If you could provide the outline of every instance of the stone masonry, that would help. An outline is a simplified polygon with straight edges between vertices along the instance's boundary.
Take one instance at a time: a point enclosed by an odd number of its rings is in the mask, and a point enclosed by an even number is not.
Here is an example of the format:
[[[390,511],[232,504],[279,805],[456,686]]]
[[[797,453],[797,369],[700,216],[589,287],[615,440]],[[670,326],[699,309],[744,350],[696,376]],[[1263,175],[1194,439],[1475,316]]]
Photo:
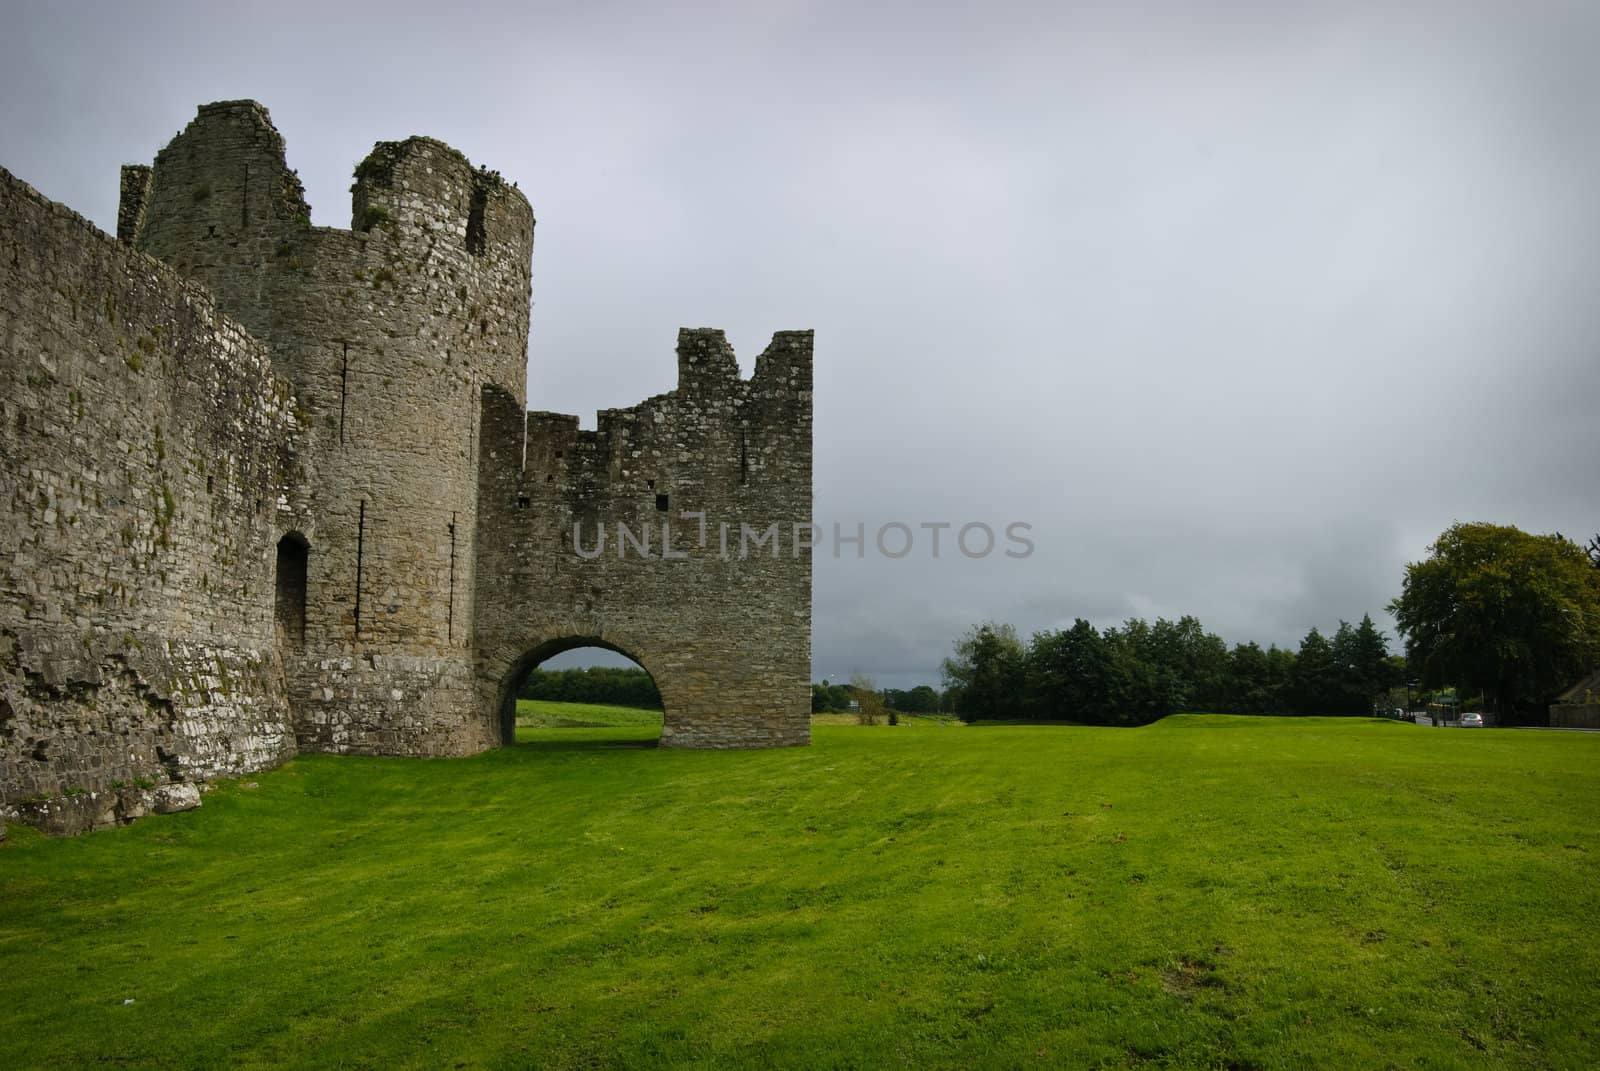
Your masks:
[[[594,644],[630,655],[654,676],[665,705],[664,746],[726,748],[809,742],[811,435],[811,332],[780,332],[744,381],[721,331],[680,331],[678,388],[628,409],[603,411],[592,433],[570,416],[524,410],[534,215],[517,187],[431,138],[379,143],[354,173],[351,229],[316,227],[267,110],[250,100],[209,104],[149,165],[123,168],[116,240],[0,169],[0,490],[9,504],[0,604],[0,814],[64,833],[125,821],[183,795],[168,787],[270,767],[299,752],[461,756],[509,742],[516,689],[532,665],[561,650]]]

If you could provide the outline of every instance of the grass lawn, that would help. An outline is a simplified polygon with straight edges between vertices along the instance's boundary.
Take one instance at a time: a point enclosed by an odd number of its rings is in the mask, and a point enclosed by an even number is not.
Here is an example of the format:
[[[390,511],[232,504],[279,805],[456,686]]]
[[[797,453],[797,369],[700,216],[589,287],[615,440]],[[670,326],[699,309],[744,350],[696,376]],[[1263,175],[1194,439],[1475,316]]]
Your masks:
[[[619,746],[656,737],[656,724],[518,731],[524,746],[457,761],[311,757],[209,793],[201,810],[55,842],[15,827],[0,855],[0,1067],[634,1067],[658,1065],[840,1067],[1170,1066],[1235,1068],[1590,1067],[1600,1065],[1600,734],[1440,729],[1374,721],[1183,716],[1141,729],[1006,726],[817,727],[814,747],[760,752],[695,752]]]
[[[663,718],[661,711],[607,705],[568,703],[521,699],[517,703],[517,725],[519,729],[621,729],[631,731],[618,735],[617,739],[659,739]],[[607,734],[589,734],[594,739],[605,739]]]

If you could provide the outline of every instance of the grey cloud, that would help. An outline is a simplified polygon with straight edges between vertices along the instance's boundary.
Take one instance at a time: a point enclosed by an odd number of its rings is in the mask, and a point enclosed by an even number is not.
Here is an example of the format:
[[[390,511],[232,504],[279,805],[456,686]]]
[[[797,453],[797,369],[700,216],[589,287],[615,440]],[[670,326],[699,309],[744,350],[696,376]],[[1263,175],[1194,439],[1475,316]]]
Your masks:
[[[347,223],[349,171],[374,140],[428,132],[520,182],[539,215],[529,393],[535,405],[584,415],[670,388],[677,326],[725,326],[747,371],[773,329],[817,328],[817,509],[819,521],[1029,520],[1039,547],[1029,560],[817,560],[814,664],[821,675],[863,670],[894,684],[933,678],[953,636],[981,617],[1014,621],[1022,630],[1188,611],[1232,641],[1295,643],[1307,629],[1382,611],[1410,561],[1453,519],[1488,519],[1576,535],[1600,528],[1593,399],[1600,395],[1594,279],[1600,275],[1600,79],[1591,62],[1600,16],[1585,4],[1320,4],[889,6],[862,13],[855,5],[509,5],[436,13],[420,5],[280,7],[266,20],[250,5],[8,5],[0,51],[0,163],[107,227],[114,219],[117,164],[149,158],[204,100],[253,95],[271,107],[321,223]]]

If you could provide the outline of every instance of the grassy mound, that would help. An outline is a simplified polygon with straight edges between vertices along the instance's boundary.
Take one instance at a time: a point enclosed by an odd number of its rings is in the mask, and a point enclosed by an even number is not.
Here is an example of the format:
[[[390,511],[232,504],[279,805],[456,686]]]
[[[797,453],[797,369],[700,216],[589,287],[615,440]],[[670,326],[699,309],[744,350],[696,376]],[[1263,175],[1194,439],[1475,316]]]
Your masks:
[[[1375,721],[1191,717],[1133,730],[1053,727],[817,727],[814,747],[750,753],[621,748],[653,733],[650,726],[519,730],[527,745],[458,761],[312,757],[207,794],[202,810],[56,842],[16,828],[0,855],[0,1022],[7,1068],[113,1065],[163,1068],[276,1065],[405,1067],[780,1066],[1586,1067],[1600,1062],[1593,1001],[1600,982],[1600,735],[1434,730]]]

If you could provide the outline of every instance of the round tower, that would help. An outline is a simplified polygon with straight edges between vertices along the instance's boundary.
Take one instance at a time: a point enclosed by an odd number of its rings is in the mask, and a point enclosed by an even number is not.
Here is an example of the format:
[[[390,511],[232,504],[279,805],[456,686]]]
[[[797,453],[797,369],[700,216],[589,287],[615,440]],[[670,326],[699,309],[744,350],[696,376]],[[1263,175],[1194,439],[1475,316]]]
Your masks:
[[[293,384],[302,425],[300,486],[279,508],[284,534],[304,541],[305,626],[284,632],[284,660],[301,748],[415,754],[465,754],[496,743],[474,711],[472,637],[480,394],[490,384],[524,401],[534,217],[516,187],[433,138],[379,143],[354,172],[351,229],[312,227],[298,181],[284,163],[283,143],[265,110],[252,101],[210,104],[157,158],[135,211],[125,211],[134,243],[208,285],[222,307],[270,345],[276,370]]]

